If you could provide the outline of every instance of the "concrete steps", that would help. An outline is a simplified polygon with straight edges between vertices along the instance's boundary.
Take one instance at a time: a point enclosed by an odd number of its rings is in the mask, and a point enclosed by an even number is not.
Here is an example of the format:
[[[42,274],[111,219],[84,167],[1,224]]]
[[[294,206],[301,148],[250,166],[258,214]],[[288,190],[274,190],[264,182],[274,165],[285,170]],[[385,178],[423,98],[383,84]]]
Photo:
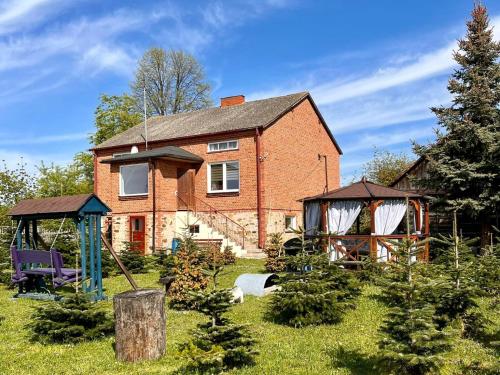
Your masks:
[[[215,239],[223,241],[223,247],[231,246],[234,254],[238,257],[242,258],[261,259],[266,257],[262,250],[257,248],[255,244],[247,244],[246,248],[244,249],[234,241],[210,226],[203,220],[203,217],[199,217],[190,211],[178,211],[176,214],[176,231],[179,235],[186,234],[187,228],[192,225],[198,225],[199,232],[192,235],[194,239]]]

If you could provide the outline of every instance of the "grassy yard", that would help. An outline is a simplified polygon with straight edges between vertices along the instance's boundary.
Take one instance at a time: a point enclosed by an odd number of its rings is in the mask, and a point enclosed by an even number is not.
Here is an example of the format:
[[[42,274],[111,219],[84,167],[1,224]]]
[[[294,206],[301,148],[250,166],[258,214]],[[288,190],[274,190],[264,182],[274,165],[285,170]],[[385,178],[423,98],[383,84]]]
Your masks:
[[[377,329],[386,311],[382,304],[375,298],[379,291],[374,286],[365,286],[355,310],[349,312],[341,324],[334,326],[324,326],[296,329],[280,326],[263,321],[262,317],[268,298],[246,298],[244,304],[235,306],[230,315],[235,321],[249,324],[259,342],[258,347],[260,353],[255,367],[230,372],[240,374],[377,374],[372,369],[373,363],[366,355],[377,351]],[[32,308],[42,302],[25,300],[11,300],[13,291],[2,288],[0,292],[0,314],[6,318],[0,328],[0,374],[139,374],[167,374],[173,372],[184,363],[176,355],[176,345],[189,339],[188,330],[204,319],[199,313],[167,310],[167,353],[161,360],[136,364],[125,364],[114,361],[113,338],[75,345],[45,345],[30,343],[25,326],[28,322]],[[467,361],[478,360],[491,363],[496,360],[493,352],[472,341],[456,339],[454,350],[447,356],[447,364],[443,370],[443,374],[461,374],[457,363],[461,359]],[[237,264],[228,268],[221,280],[222,286],[231,286],[238,275],[245,272],[259,272],[263,270],[263,262],[251,260],[239,260]],[[123,276],[105,279],[105,288],[108,296],[127,290],[129,285]],[[157,287],[158,273],[151,273],[134,276],[141,287]],[[489,317],[495,320],[495,325],[500,327],[500,318],[490,311]],[[111,310],[111,301],[101,302]]]

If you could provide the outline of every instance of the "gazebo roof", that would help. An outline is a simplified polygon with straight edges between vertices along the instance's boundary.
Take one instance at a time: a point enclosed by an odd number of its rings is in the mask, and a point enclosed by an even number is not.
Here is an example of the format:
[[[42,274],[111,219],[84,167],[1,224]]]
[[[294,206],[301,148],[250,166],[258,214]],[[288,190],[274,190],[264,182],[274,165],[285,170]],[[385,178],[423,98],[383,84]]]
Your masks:
[[[22,200],[11,209],[9,214],[13,219],[26,218],[43,219],[69,217],[75,217],[89,213],[99,213],[103,215],[111,211],[95,194],[81,194],[79,195],[65,196],[45,198]]]
[[[406,197],[411,198],[424,198],[423,196],[412,192],[403,191],[370,182],[364,176],[360,181],[341,188],[330,191],[326,193],[310,197],[304,198],[303,201],[320,200],[357,200],[388,199],[405,199]]]

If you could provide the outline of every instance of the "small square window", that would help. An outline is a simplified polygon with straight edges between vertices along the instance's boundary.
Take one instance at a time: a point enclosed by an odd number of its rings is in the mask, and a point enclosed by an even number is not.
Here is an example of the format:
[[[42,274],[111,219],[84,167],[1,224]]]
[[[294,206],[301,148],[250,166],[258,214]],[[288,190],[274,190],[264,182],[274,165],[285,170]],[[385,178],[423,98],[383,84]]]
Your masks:
[[[199,234],[200,230],[200,229],[199,225],[189,225],[189,230],[190,234]]]
[[[291,232],[297,229],[296,217],[294,216],[285,216],[285,231],[290,232]]]
[[[238,148],[238,140],[233,140],[229,141],[226,141],[210,143],[208,145],[208,152],[216,152],[220,151],[237,150]]]

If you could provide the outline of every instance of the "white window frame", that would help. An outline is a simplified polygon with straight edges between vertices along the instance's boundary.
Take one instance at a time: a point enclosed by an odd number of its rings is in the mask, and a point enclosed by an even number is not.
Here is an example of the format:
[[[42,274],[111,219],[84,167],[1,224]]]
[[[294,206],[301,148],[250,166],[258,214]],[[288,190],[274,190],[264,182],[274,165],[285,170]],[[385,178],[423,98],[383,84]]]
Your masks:
[[[218,193],[239,192],[241,189],[227,189],[227,174],[226,172],[228,163],[238,163],[238,186],[241,187],[241,183],[240,164],[238,160],[231,160],[229,161],[223,161],[208,163],[207,166],[207,191],[210,193]],[[223,164],[223,190],[211,190],[211,165],[218,165]]]
[[[285,215],[285,232],[292,232],[297,229],[297,217],[294,215]],[[292,227],[287,227],[286,224],[286,219],[288,218],[293,218],[292,223],[293,224]]]
[[[149,164],[147,163],[138,163],[134,164],[131,164],[121,165],[119,169],[119,177],[120,189],[119,193],[120,197],[144,196],[149,194]],[[146,193],[126,194],[124,192],[123,180],[122,175],[122,169],[125,167],[136,166],[138,165],[143,165],[147,166],[148,170],[147,179],[147,191]]]
[[[213,142],[208,143],[207,148],[207,152],[210,153],[222,152],[238,150],[239,148],[239,141],[235,139],[236,140],[229,140],[225,141]],[[219,149],[215,150],[211,150],[210,147],[212,145],[219,145],[221,144],[227,144],[227,148],[222,150]],[[236,143],[236,147],[232,148],[229,148],[229,144],[230,142],[234,142]]]

